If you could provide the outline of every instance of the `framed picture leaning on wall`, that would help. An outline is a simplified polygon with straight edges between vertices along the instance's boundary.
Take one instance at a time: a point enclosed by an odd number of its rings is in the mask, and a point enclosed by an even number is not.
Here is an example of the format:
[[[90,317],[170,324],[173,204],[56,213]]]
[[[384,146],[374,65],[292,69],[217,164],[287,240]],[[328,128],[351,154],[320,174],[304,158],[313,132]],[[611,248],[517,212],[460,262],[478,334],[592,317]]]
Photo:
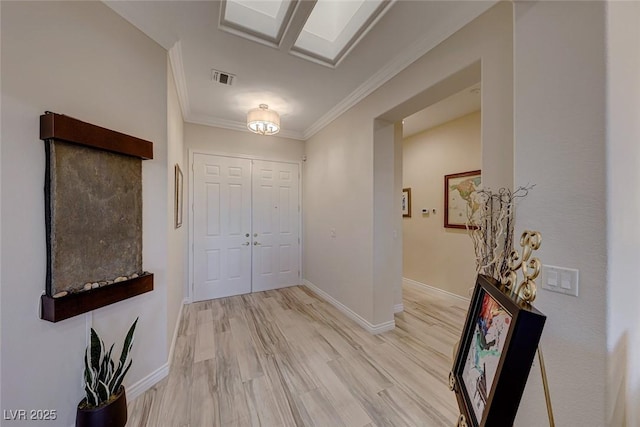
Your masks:
[[[455,393],[464,423],[459,424],[476,427],[483,426],[509,426],[513,424],[538,345],[546,318],[543,314],[530,305],[516,301],[501,290],[501,286],[495,279],[482,275],[478,275],[461,338],[450,377],[450,385]]]

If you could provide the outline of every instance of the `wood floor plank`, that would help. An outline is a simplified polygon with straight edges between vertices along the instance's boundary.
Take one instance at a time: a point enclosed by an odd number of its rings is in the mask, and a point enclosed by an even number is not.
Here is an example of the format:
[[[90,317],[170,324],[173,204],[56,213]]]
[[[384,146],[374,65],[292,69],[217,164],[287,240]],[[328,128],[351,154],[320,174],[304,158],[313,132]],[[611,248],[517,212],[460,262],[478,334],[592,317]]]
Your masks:
[[[394,384],[408,394],[416,397],[418,401],[443,414],[454,417],[457,410],[457,405],[455,397],[443,380],[443,375],[434,376],[430,373],[423,370],[400,351],[395,350],[386,343],[370,350],[365,356],[369,361],[374,361]]]
[[[220,413],[216,369],[215,360],[208,359],[195,363],[193,368],[192,399],[189,421],[189,426],[222,426],[220,419]]]
[[[179,329],[178,336],[192,335],[195,334],[195,327],[196,321],[195,314],[195,308],[193,303],[189,305],[185,305],[183,309],[183,313]]]
[[[325,392],[324,394],[327,398],[334,410],[340,417],[344,421],[347,426],[358,427],[371,423],[371,419],[354,396],[340,379],[324,360],[320,359],[316,359],[307,362],[317,381]]]
[[[264,375],[262,367],[257,353],[255,349],[244,317],[235,317],[230,319],[230,325],[233,342],[240,370],[241,378],[243,382],[259,377]]]
[[[263,360],[263,366],[266,373],[266,377],[270,383],[274,399],[279,410],[283,418],[283,425],[288,426],[304,426],[304,421],[303,408],[299,408],[296,402],[295,395],[289,387],[283,374],[276,362],[274,355],[267,355]]]
[[[394,386],[384,390],[378,394],[390,412],[393,412],[402,423],[415,427],[451,427],[450,418],[441,416],[440,412],[420,400],[410,396],[400,388],[394,385]]]
[[[304,406],[309,418],[306,420],[305,425],[319,427],[325,427],[329,426],[336,427],[349,427],[340,417],[331,403],[321,388],[318,388],[305,393],[300,396],[300,400]]]
[[[218,333],[216,336],[217,341],[215,362],[216,382],[218,386],[218,397],[220,413],[220,421],[223,426],[245,426],[249,424],[249,413],[236,355],[233,350],[231,331]]]
[[[179,427],[188,426],[189,421],[192,387],[192,376],[195,335],[187,335],[177,338],[174,361],[168,377],[168,381],[164,391],[158,419],[167,425]]]
[[[214,329],[212,321],[207,321],[209,322],[197,323],[196,330],[194,357],[194,364],[205,360],[213,359],[215,356]],[[198,312],[201,313],[209,313],[209,317],[211,315],[211,311],[209,310]]]
[[[229,317],[227,312],[223,303],[224,299],[210,300],[211,306],[211,310],[212,320],[215,332],[224,332],[230,329],[229,321]]]
[[[269,381],[264,376],[254,378],[244,383],[245,392],[249,409],[251,426],[262,426],[266,427],[273,426],[281,426],[285,424],[283,417],[275,401]]]

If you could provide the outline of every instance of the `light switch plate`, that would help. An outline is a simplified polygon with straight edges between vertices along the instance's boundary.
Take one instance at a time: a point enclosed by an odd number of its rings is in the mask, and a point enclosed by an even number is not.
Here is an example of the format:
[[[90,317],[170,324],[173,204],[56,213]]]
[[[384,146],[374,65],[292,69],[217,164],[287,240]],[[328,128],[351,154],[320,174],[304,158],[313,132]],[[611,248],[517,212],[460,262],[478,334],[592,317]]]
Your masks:
[[[572,269],[548,265],[543,265],[542,274],[542,288],[546,290],[578,297],[579,271],[576,269]]]

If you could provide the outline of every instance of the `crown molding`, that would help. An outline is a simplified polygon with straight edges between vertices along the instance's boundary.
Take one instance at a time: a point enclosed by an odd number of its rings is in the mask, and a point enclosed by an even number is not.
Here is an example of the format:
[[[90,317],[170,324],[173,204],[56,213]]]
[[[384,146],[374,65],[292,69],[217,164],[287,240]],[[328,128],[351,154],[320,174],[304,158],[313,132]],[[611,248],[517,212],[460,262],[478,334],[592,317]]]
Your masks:
[[[232,130],[251,133],[247,128],[245,122],[241,122],[230,120],[213,117],[201,114],[191,114],[185,118],[185,122],[202,125],[211,126]],[[274,136],[298,140],[303,140],[303,136],[302,132],[287,130],[281,130],[278,134]]]
[[[181,42],[177,41],[168,51],[170,63],[172,69],[180,106],[182,111],[183,119],[185,119],[191,115],[190,106],[187,88],[186,77],[184,70],[181,46]]]
[[[307,140],[313,136],[329,124],[410,65],[449,37],[454,33],[477,17],[498,1],[488,2],[479,10],[459,18],[453,18],[448,21],[442,21],[436,35],[430,33],[417,40],[402,51],[382,68],[337,104],[303,132],[303,139]]]

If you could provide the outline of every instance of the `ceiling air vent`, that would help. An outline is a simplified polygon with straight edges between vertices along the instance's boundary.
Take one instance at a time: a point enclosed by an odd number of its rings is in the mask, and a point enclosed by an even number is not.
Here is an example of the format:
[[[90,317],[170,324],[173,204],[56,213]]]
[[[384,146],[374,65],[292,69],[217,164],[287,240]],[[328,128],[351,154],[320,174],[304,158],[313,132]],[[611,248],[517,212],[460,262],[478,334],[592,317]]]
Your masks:
[[[211,72],[211,79],[215,82],[217,82],[221,84],[231,86],[233,83],[236,77],[235,75],[230,73],[214,69],[212,69]]]

